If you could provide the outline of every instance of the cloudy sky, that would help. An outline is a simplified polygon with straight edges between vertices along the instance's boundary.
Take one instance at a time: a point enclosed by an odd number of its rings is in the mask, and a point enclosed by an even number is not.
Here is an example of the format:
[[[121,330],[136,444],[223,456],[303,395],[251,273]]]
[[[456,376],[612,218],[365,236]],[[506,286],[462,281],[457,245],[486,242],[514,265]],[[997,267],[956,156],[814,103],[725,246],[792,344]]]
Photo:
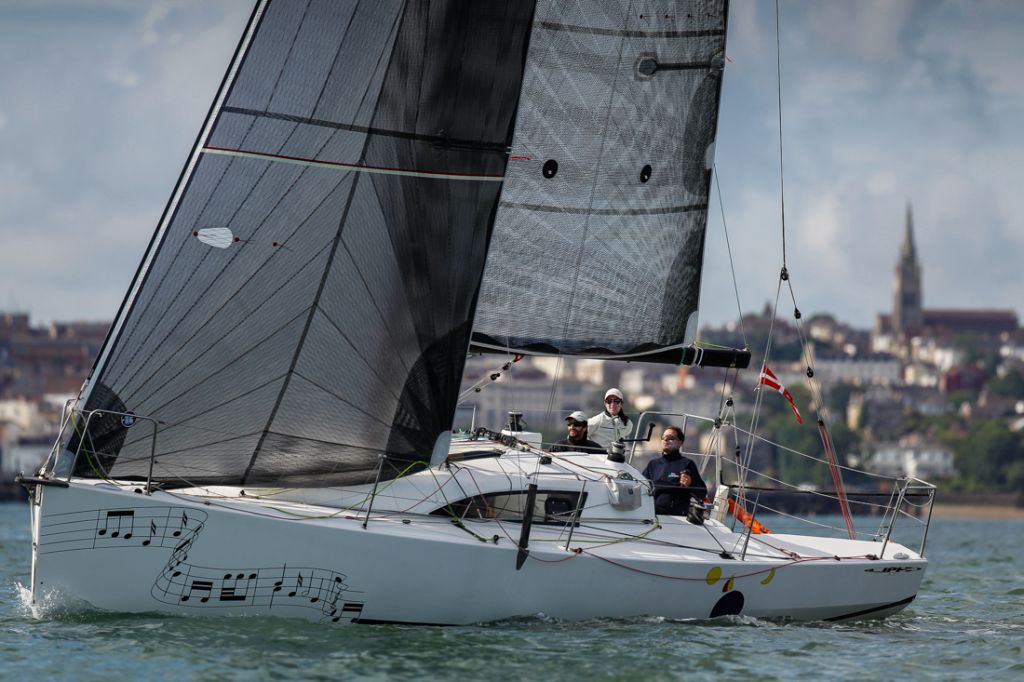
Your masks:
[[[781,32],[787,258],[800,308],[806,313],[828,311],[857,325],[870,325],[876,312],[889,310],[892,275],[908,202],[912,203],[927,306],[1004,308],[1024,312],[1024,213],[1019,199],[1024,153],[1024,3],[1017,0],[819,0],[812,2],[781,0]],[[109,319],[116,311],[193,142],[251,10],[251,0],[0,0],[0,310],[27,309],[37,323],[55,319]],[[717,154],[723,200],[743,311],[754,310],[773,299],[782,262],[774,2],[733,0]],[[701,319],[716,323],[735,318],[736,308],[717,197],[713,198]]]

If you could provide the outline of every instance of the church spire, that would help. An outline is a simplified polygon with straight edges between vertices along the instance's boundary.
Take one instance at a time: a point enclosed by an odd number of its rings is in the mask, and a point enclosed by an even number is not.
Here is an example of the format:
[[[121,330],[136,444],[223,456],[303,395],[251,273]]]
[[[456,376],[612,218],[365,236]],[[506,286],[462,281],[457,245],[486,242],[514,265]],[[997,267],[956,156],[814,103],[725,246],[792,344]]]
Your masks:
[[[914,242],[912,208],[908,201],[903,242],[900,248],[900,256],[894,272],[893,311],[892,317],[893,331],[899,335],[908,338],[921,329],[923,321],[921,275],[921,269],[918,261]]]
[[[900,252],[901,260],[908,258],[916,261],[916,250],[914,242],[912,206],[908,200],[906,209],[906,213],[904,237]]]

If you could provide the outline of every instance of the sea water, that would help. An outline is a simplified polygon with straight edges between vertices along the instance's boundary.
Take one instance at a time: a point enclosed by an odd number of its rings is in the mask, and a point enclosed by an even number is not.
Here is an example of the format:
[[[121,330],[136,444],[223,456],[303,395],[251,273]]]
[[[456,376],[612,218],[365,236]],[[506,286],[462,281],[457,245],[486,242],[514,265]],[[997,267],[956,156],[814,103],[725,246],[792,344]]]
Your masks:
[[[50,610],[36,618],[27,605],[30,559],[27,504],[0,504],[0,680],[243,680],[298,679],[349,680],[436,679],[457,680],[668,679],[815,680],[1024,679],[1024,520],[933,520],[926,550],[931,562],[919,596],[906,610],[885,620],[843,624],[783,624],[742,617],[711,621],[682,621],[657,618],[613,619],[567,622],[538,617],[467,627],[365,626],[336,627],[283,619],[240,617],[203,618]]]

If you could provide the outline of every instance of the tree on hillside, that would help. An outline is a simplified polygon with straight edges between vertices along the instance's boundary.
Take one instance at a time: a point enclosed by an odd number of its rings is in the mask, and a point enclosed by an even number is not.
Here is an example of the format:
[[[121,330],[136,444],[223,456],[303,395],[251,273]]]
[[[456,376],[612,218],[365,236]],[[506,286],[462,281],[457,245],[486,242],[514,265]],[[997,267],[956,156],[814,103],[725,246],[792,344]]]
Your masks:
[[[993,396],[1024,399],[1024,373],[1017,369],[1008,370],[1003,376],[997,376],[987,383],[986,388],[988,395]]]
[[[960,475],[970,487],[988,490],[1002,490],[1019,483],[1022,472],[1016,466],[1024,457],[1024,440],[1020,434],[1011,432],[1004,422],[997,420],[976,420],[971,424],[966,436],[955,445],[955,465]],[[1012,484],[1009,480],[1011,473],[1016,480]]]

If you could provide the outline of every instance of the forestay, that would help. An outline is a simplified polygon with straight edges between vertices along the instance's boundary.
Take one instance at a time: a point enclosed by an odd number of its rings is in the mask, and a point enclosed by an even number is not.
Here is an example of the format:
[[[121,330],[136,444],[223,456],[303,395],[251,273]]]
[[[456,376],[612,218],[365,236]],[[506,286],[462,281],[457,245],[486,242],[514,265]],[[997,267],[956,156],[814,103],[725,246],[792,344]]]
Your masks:
[[[684,348],[694,341],[706,226],[709,186],[726,38],[726,3],[722,1],[626,2],[606,1],[539,3],[535,17],[514,141],[491,244],[474,329],[476,348],[598,357],[634,357],[645,360],[684,361]]]
[[[84,410],[129,411],[161,420],[153,478],[169,482],[315,486],[373,481],[381,452],[391,460],[383,475],[446,450],[443,435],[451,426],[489,236],[506,167],[534,7],[528,2],[269,0],[258,5],[205,126],[84,393]],[[150,431],[142,424],[127,430],[115,414],[91,421],[75,471],[81,476],[146,477],[150,463]],[[77,436],[67,446],[71,453],[80,448]]]

